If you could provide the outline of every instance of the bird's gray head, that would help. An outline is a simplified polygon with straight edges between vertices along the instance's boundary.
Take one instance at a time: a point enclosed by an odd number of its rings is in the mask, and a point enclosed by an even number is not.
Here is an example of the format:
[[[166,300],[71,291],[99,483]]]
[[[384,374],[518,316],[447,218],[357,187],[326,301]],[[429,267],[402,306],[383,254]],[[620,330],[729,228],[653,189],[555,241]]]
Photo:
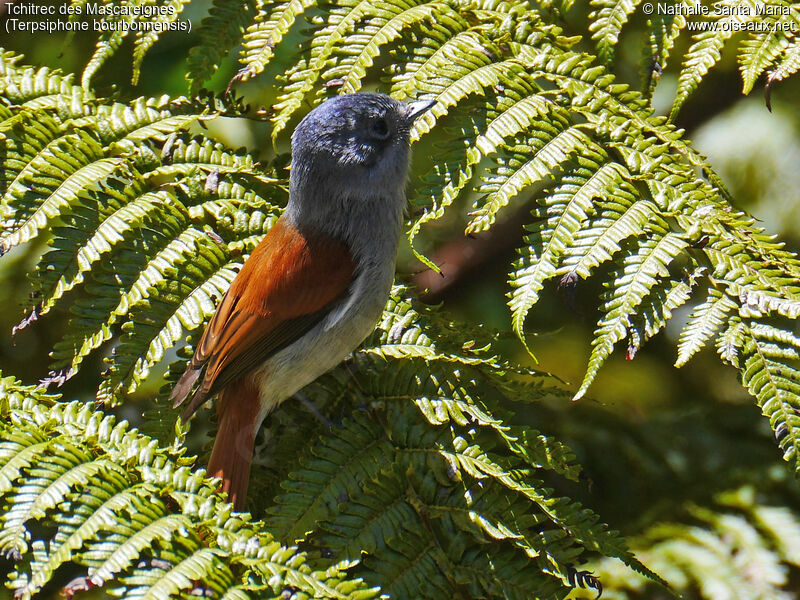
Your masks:
[[[382,94],[370,93],[356,93],[336,97],[328,100],[310,112],[298,125],[292,137],[292,158],[290,204],[324,204],[330,202],[364,202],[381,197],[403,195],[409,163],[409,136],[414,120],[431,106],[431,102],[404,103]]]

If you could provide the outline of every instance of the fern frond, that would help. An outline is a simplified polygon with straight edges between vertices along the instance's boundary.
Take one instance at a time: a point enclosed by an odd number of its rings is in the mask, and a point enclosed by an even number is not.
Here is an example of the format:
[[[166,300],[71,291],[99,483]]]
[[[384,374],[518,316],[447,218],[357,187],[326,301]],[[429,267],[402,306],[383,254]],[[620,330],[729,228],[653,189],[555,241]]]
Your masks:
[[[401,40],[393,54],[398,66],[390,73],[391,95],[401,98],[408,98],[419,91],[437,72],[430,67],[439,63],[441,56],[448,52],[447,47],[456,42],[457,37],[469,28],[469,24],[460,12],[447,10],[445,19],[440,23],[438,18],[427,22],[420,22],[418,27],[408,32],[408,40]]]
[[[144,31],[137,31],[134,41],[132,73],[131,81],[133,85],[138,84],[142,64],[146,55],[159,38],[161,33],[169,30],[169,24],[174,23],[179,19],[185,7],[191,0],[165,0],[159,4],[160,11],[145,20],[147,27]]]
[[[536,473],[548,471],[572,478],[578,473],[569,449],[537,432],[502,421],[495,414],[486,387],[501,379],[509,387],[520,385],[532,394],[542,394],[504,376],[512,367],[496,358],[492,342],[481,333],[467,351],[450,343],[449,335],[438,335],[458,326],[445,321],[431,308],[416,310],[396,287],[376,332],[345,366],[321,378],[306,391],[328,418],[349,406],[340,429],[313,427],[312,443],[297,443],[298,429],[275,426],[275,437],[264,451],[285,473],[273,505],[267,505],[270,528],[282,538],[345,557],[367,552],[356,572],[369,583],[382,584],[384,593],[450,595],[460,585],[467,585],[475,597],[497,589],[514,589],[512,597],[519,597],[526,585],[559,596],[569,583],[568,569],[562,561],[583,551],[609,552],[643,569],[591,512],[563,498],[551,498]],[[490,567],[495,560],[530,565],[516,577]],[[296,410],[287,401],[276,412],[274,421],[288,423],[287,416]],[[300,426],[308,439],[308,420]]]
[[[588,15],[591,22],[589,29],[592,33],[592,38],[595,42],[599,59],[607,65],[613,61],[614,48],[617,44],[620,33],[631,14],[635,11],[638,4],[637,0],[592,0],[589,5],[596,10]]]
[[[412,97],[426,93],[438,93],[443,83],[446,86],[449,73],[443,70],[450,62],[453,69],[459,69],[459,65],[447,60],[448,56],[452,58],[460,56],[464,52],[470,54],[475,45],[470,43],[469,24],[462,15],[452,16],[453,20],[448,19],[441,24],[431,23],[427,29],[413,39],[403,58],[403,69],[392,74],[392,93],[402,98]],[[463,62],[467,64],[471,61],[467,59]],[[440,74],[445,76],[437,79]]]
[[[774,60],[777,56],[783,52],[784,48],[789,43],[785,36],[782,32],[777,34],[772,33],[753,37],[741,44],[739,58],[743,81],[743,93],[748,94],[752,89],[758,77]]]
[[[92,56],[88,62],[81,76],[81,86],[85,89],[91,89],[91,82],[95,75],[100,69],[116,52],[122,44],[129,31],[129,25],[134,19],[133,15],[129,13],[128,14],[108,21],[113,25],[110,30],[101,34],[96,44],[95,50]]]
[[[136,389],[139,382],[148,375],[150,367],[162,359],[166,350],[172,347],[182,339],[185,331],[192,331],[200,327],[212,314],[236,274],[236,268],[241,264],[237,261],[227,261],[228,254],[206,236],[186,262],[172,265],[175,271],[166,275],[166,279],[160,281],[155,291],[128,308],[130,320],[123,326],[124,334],[112,358],[107,380],[103,382],[98,392],[98,398],[107,402],[113,402]]]
[[[169,211],[171,198],[166,192],[152,192],[141,194],[142,190],[130,185],[130,181],[108,179],[102,193],[102,205],[95,196],[93,209],[76,211],[69,228],[54,228],[56,236],[53,250],[43,256],[37,268],[41,275],[39,314],[44,315],[68,292],[83,281],[86,273],[118,244],[124,242],[127,237],[136,234],[148,215],[156,211],[162,214]],[[87,214],[100,216],[100,222],[93,222],[86,218]]]
[[[636,191],[632,186],[623,184],[603,207],[596,220],[592,221],[590,226],[583,229],[576,234],[573,245],[567,248],[563,265],[557,274],[563,274],[564,283],[573,283],[578,277],[585,278],[589,276],[594,268],[610,260],[621,249],[620,242],[637,234],[656,213],[656,206],[648,200],[636,200]]]
[[[596,375],[597,371],[611,353],[615,345],[627,336],[631,323],[631,318],[637,308],[660,280],[669,276],[668,266],[687,244],[679,235],[668,233],[662,228],[657,228],[657,224],[651,223],[646,239],[639,244],[637,248],[626,256],[622,267],[612,274],[612,282],[607,285],[614,291],[604,294],[604,303],[601,309],[605,315],[599,320],[592,344],[593,348],[590,356],[586,374],[582,383],[574,398],[577,399],[583,396]]]
[[[366,25],[358,28],[358,33],[347,37],[342,44],[341,58],[335,67],[324,72],[323,78],[328,81],[334,80],[341,81],[340,91],[345,94],[359,91],[369,68],[373,66],[374,60],[380,54],[381,49],[397,39],[408,29],[430,21],[435,18],[437,22],[446,24],[457,23],[460,17],[447,3],[435,1],[423,4],[387,2],[381,5],[375,17],[370,19]]]
[[[17,72],[19,68],[15,65],[22,60],[22,56],[11,51],[4,49],[0,53],[0,77],[5,78]]]
[[[5,157],[4,163],[6,167],[0,191],[6,211],[14,211],[15,207],[7,204],[7,193],[9,188],[19,181],[21,174],[36,156],[54,139],[62,133],[63,124],[56,118],[36,118],[31,114],[19,114],[9,109],[7,113],[0,114],[0,133],[3,141]],[[5,215],[2,228],[6,228],[11,215]]]
[[[272,119],[273,125],[273,139],[285,128],[293,115],[300,107],[307,96],[313,89],[338,44],[342,43],[349,32],[364,19],[374,16],[382,9],[365,0],[347,0],[331,7],[326,16],[326,23],[315,31],[310,43],[308,60],[304,56],[289,72],[289,81],[274,108],[276,112]]]
[[[3,202],[18,207],[18,212],[13,221],[4,224],[4,230],[0,238],[0,246],[4,252],[31,239],[54,218],[73,204],[80,195],[90,191],[96,184],[119,172],[124,162],[121,158],[105,158],[101,142],[94,136],[82,130],[53,142],[29,164],[29,168],[25,170],[9,188]]]
[[[256,14],[255,1],[225,0],[214,0],[207,16],[202,20],[197,32],[198,43],[188,51],[186,77],[190,84],[190,94],[196,94],[204,83],[217,71],[223,59],[243,37],[246,28],[253,20]]]
[[[682,592],[690,590],[704,600],[722,597],[736,598],[744,595],[755,598],[789,600],[793,594],[790,581],[793,567],[797,565],[796,554],[792,537],[798,530],[797,514],[787,506],[782,506],[780,495],[772,491],[767,498],[760,488],[759,493],[750,485],[716,494],[712,502],[701,505],[687,503],[681,513],[681,520],[657,523],[647,528],[636,540],[637,550],[664,573],[669,573]],[[633,600],[655,592],[646,580],[608,560],[590,566],[604,581],[604,588],[616,597]]]
[[[796,38],[786,50],[781,60],[777,65],[775,69],[770,72],[768,79],[769,83],[785,79],[799,70],[800,70],[800,44]]]
[[[800,445],[800,372],[794,365],[800,357],[800,338],[782,329],[760,322],[744,323],[741,333],[743,340],[739,359],[742,363],[742,382],[757,399],[763,413],[768,419],[786,460],[795,464],[795,471],[800,467],[798,452]]]
[[[360,84],[381,48],[401,35],[404,31],[430,20],[433,14],[442,13],[443,20],[439,24],[457,26],[461,20],[445,3],[398,0],[387,0],[376,3],[353,0],[339,3],[331,8],[327,15],[325,25],[316,31],[310,43],[308,62],[304,57],[289,72],[289,84],[275,106],[273,138],[278,135],[314,88],[319,79],[340,82],[342,91],[354,91],[360,88]],[[332,57],[339,55],[343,57],[331,68]],[[429,40],[428,44],[440,41]]]
[[[721,18],[717,21],[718,27],[710,30],[700,32],[693,37],[694,41],[686,53],[678,80],[678,86],[669,117],[671,121],[675,119],[680,109],[688,98],[697,88],[703,78],[708,72],[721,58],[721,51],[727,41],[736,32],[731,24],[740,24],[749,21],[755,13],[755,3],[748,1],[741,4],[743,10],[732,15]]]
[[[682,106],[711,68],[720,60],[722,50],[739,30],[751,32],[748,39],[739,45],[739,65],[743,79],[743,93],[749,93],[758,77],[771,66],[775,67],[779,57],[796,42],[794,33],[800,25],[800,17],[795,6],[781,0],[769,0],[763,3],[750,0],[735,2],[725,0],[716,4],[713,11],[701,11],[699,2],[655,6],[655,14],[647,20],[648,38],[642,64],[642,90],[645,97],[650,97],[666,65],[676,39],[683,30],[695,31],[692,44],[685,55],[678,82],[678,88],[669,119],[673,122]],[[593,0],[590,4],[595,10],[589,14],[589,30],[595,43],[599,60],[609,68],[613,62],[613,51],[628,20],[639,4],[638,0]],[[795,71],[791,66],[791,60],[783,62],[788,68],[781,72],[782,78]],[[702,18],[701,22],[689,21],[687,14],[693,19]],[[686,13],[690,7],[694,12]]]
[[[722,326],[728,314],[736,308],[736,303],[721,292],[712,287],[708,291],[708,298],[702,303],[697,305],[689,316],[688,321],[681,334],[678,347],[678,356],[675,364],[676,368],[682,366],[707,343]]]
[[[315,4],[313,0],[296,0],[259,2],[256,8],[256,14],[252,24],[248,26],[243,37],[243,48],[240,60],[243,66],[237,76],[240,80],[246,80],[255,76],[262,72],[273,56],[273,49],[278,45],[294,24],[298,17]]]
[[[686,27],[686,17],[682,14],[657,14],[647,20],[648,40],[643,57],[642,69],[643,73],[642,82],[642,92],[647,97],[651,97],[661,75],[667,66],[670,54],[676,39]]]
[[[692,272],[687,274],[684,279],[674,279],[662,285],[654,286],[631,320],[629,341],[626,358],[631,361],[643,344],[663,329],[672,317],[674,311],[686,304],[689,300],[697,279],[705,269],[701,267]]]
[[[55,108],[58,101],[62,100],[61,109],[71,110],[74,101],[82,110],[82,104],[92,99],[93,95],[91,91],[85,90],[73,83],[73,74],[63,74],[58,70],[54,70],[44,67],[37,69],[30,67],[21,68],[15,65],[19,57],[15,56],[8,59],[5,75],[0,83],[2,94],[16,104],[24,105],[32,109]]]
[[[533,136],[516,145],[507,147],[507,156],[498,156],[497,167],[484,177],[484,181],[478,191],[486,195],[478,201],[467,229],[468,234],[488,229],[495,220],[497,212],[505,206],[525,188],[544,181],[549,177],[557,175],[563,168],[564,164],[585,149],[591,154],[594,150],[590,139],[579,127],[570,127],[569,121],[555,111],[545,115],[548,126],[541,125]]]
[[[529,227],[531,234],[525,238],[525,246],[519,250],[521,258],[514,263],[509,283],[512,289],[509,305],[512,311],[512,324],[518,335],[523,335],[525,318],[538,299],[545,282],[557,274],[557,269],[567,248],[571,246],[576,235],[594,209],[594,204],[606,204],[618,179],[624,176],[620,171],[620,166],[613,163],[602,164],[604,157],[598,153],[592,155],[584,151],[578,161],[581,166],[563,176],[558,187],[543,199],[542,218]]]
[[[181,99],[173,100],[167,97],[155,99],[138,99],[127,105],[118,104],[100,105],[91,115],[82,116],[64,125],[52,127],[49,131],[56,136],[28,160],[24,167],[19,168],[13,181],[9,182],[2,202],[14,208],[16,214],[2,224],[3,232],[0,238],[4,251],[31,239],[58,215],[67,210],[82,196],[94,190],[112,176],[122,177],[136,167],[137,156],[125,157],[123,153],[130,152],[132,145],[152,139],[162,141],[170,134],[203,117],[196,112],[197,106]]]
[[[0,380],[3,400],[0,433],[0,502],[5,508],[2,517],[2,551],[12,553],[17,561],[10,585],[18,598],[30,598],[42,589],[60,567],[71,561],[84,569],[86,587],[115,586],[117,594],[132,598],[192,593],[198,582],[220,596],[237,593],[240,598],[261,598],[265,592],[278,596],[287,586],[312,596],[322,595],[333,598],[368,598],[376,595],[357,579],[346,577],[346,570],[355,563],[347,560],[316,571],[310,566],[305,555],[292,548],[283,547],[246,515],[235,515],[203,471],[190,472],[191,460],[157,446],[153,441],[97,410],[92,404],[62,403],[8,377]]]
[[[127,0],[116,4],[104,2],[95,7],[95,12],[90,12],[86,9],[84,0],[78,0],[72,3],[82,10],[80,14],[93,14],[98,15],[99,34],[94,51],[81,76],[81,86],[86,90],[90,89],[92,80],[97,73],[103,66],[117,51],[129,34],[133,34],[133,45],[132,84],[136,85],[139,79],[142,64],[147,53],[165,31],[190,31],[189,23],[179,21],[185,6],[191,0],[164,0],[158,3]],[[72,14],[69,19],[76,19]]]

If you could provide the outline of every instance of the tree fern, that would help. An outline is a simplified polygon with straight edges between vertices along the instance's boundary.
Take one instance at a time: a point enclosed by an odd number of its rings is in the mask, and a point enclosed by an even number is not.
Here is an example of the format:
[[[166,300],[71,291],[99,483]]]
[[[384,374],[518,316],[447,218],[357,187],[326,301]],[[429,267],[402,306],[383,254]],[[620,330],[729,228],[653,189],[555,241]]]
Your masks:
[[[255,15],[255,2],[247,2],[243,3],[236,0],[215,0],[208,16],[202,20],[198,33],[198,42],[189,52],[187,60],[187,70],[186,77],[189,81],[191,94],[197,93],[201,87],[218,69],[222,61],[242,37],[244,31]]]
[[[304,98],[316,102],[333,91],[325,82],[348,80],[354,86],[372,71],[380,73],[388,67],[373,60],[382,47],[398,47],[396,58],[408,57],[409,63],[392,65],[390,76],[399,95],[435,97],[438,105],[417,126],[416,136],[423,135],[468,99],[489,95],[496,99],[479,109],[486,117],[474,123],[451,167],[434,169],[426,184],[432,208],[411,228],[412,240],[426,223],[441,216],[458,196],[468,192],[481,160],[490,159],[497,167],[481,174],[469,232],[489,228],[499,212],[526,188],[553,185],[576,175],[603,184],[604,190],[592,190],[592,207],[580,196],[583,215],[561,212],[576,206],[539,193],[544,208],[543,235],[532,236],[521,252],[524,259],[511,273],[513,322],[519,336],[524,336],[524,322],[545,280],[559,274],[568,285],[590,276],[604,262],[624,265],[623,245],[649,222],[667,224],[666,239],[684,239],[670,257],[688,261],[688,273],[706,265],[717,286],[746,315],[774,312],[794,319],[798,310],[797,261],[753,227],[748,217],[727,211],[725,190],[706,163],[663,119],[652,117],[644,97],[621,86],[589,57],[569,50],[573,42],[551,26],[540,29],[541,17],[521,5],[513,10],[490,3],[479,7],[434,5],[438,14],[454,15],[433,24],[428,4],[368,5],[356,3],[322,6],[323,14],[309,33],[308,48],[286,72],[292,82],[275,108],[273,136],[288,123]],[[163,155],[167,137],[193,119],[225,110],[214,104],[201,110],[191,102],[160,100],[162,109],[146,113],[152,121],[137,130],[120,126],[98,133],[94,157],[83,159],[90,165],[110,165],[124,159],[101,146],[114,140],[111,150],[139,141],[152,140],[151,150],[133,164],[143,173],[171,173]],[[649,332],[659,331],[675,307],[682,274],[659,271],[663,282],[639,313],[645,294],[639,293],[616,314],[611,338],[598,329],[594,353],[585,381],[588,385],[614,345],[630,333],[641,336],[634,322],[640,318]],[[68,178],[58,192],[22,205],[22,223],[13,222],[22,234],[5,234],[11,242],[30,237],[40,225],[69,207],[83,187]],[[109,338],[118,316],[94,319],[102,324],[72,345],[75,353],[68,361],[74,369],[88,350]],[[301,4],[261,6],[259,15],[271,14],[278,36],[303,14]],[[130,350],[160,356],[153,340],[170,347],[182,335],[167,317],[145,346],[130,346]],[[423,31],[435,31],[419,53],[402,50]],[[619,271],[608,298],[626,297],[624,270]],[[182,185],[192,198],[205,171],[198,165],[193,184]],[[100,103],[97,114],[110,114],[124,109]],[[135,368],[121,369],[133,379],[114,380],[114,390],[124,381],[133,385]],[[481,26],[470,28],[465,16],[474,9]],[[630,260],[644,261],[646,244],[629,256]],[[203,224],[212,224],[220,216],[196,214]],[[92,135],[83,128],[71,134],[69,119],[64,127],[67,135]],[[227,175],[242,173],[243,165],[230,165]],[[6,205],[20,205],[20,200],[7,192]],[[6,79],[23,81],[19,68]],[[197,319],[185,317],[186,324],[199,325]],[[671,298],[669,307],[655,300]],[[138,355],[123,360],[136,365]],[[141,375],[152,361],[143,360]],[[26,211],[34,216],[26,226]],[[120,366],[113,360],[111,374]],[[638,341],[628,347],[635,353]]]
[[[592,37],[595,41],[598,52],[598,58],[605,63],[610,63],[613,58],[613,50],[616,45],[622,29],[630,16],[636,8],[638,3],[633,0],[593,0],[590,5],[597,10],[588,15],[592,22],[588,29],[593,33]]]
[[[790,580],[799,565],[796,545],[793,536],[799,532],[797,514],[788,507],[772,505],[750,485],[720,493],[709,505],[688,504],[683,510],[690,523],[678,521],[657,523],[647,529],[636,541],[639,550],[656,564],[686,591],[698,590],[690,596],[707,599],[751,597],[762,599],[787,600],[793,596]],[[625,599],[648,598],[648,582],[640,577],[629,575],[621,565],[606,561],[592,568],[606,583],[610,597]],[[781,499],[773,492],[768,497],[773,501]]]
[[[777,82],[785,79],[799,70],[800,70],[800,44],[796,40],[789,45],[780,61],[775,66],[775,68],[767,73],[767,81],[765,87],[765,99],[768,108],[771,108],[770,101],[770,93],[773,85]]]
[[[573,555],[569,539],[581,539],[585,547],[631,560],[602,528],[594,526],[596,517],[563,498],[551,498],[548,491],[513,467],[552,470],[573,478],[568,449],[524,428],[509,427],[491,413],[490,406],[474,400],[486,384],[495,388],[494,372],[510,368],[491,355],[491,345],[474,354],[451,354],[426,335],[420,324],[437,329],[435,312],[416,316],[406,300],[392,299],[376,334],[346,367],[323,378],[309,390],[325,415],[333,416],[344,397],[372,408],[345,424],[336,438],[325,436],[303,452],[281,487],[267,524],[283,539],[303,540],[318,548],[366,550],[375,557],[363,565],[365,581],[387,581],[387,568],[406,569],[417,563],[413,576],[418,583],[433,568],[427,583],[411,585],[396,593],[403,598],[434,584],[439,593],[452,594],[455,584],[470,585],[471,595],[487,594],[503,580],[480,576],[470,583],[451,578],[459,572],[460,557],[491,550],[485,540],[505,540],[540,566],[532,570],[526,588],[555,592],[568,578],[563,559]],[[505,506],[519,505],[514,521],[504,521]],[[426,531],[432,536],[414,541],[411,532]],[[456,547],[448,537],[447,531],[460,531]],[[544,533],[550,521],[555,527],[551,536]],[[428,358],[412,348],[429,348]],[[524,531],[529,527],[538,532],[534,537]],[[452,371],[452,364],[461,364],[459,371]]]
[[[656,14],[647,21],[648,37],[648,43],[645,48],[642,65],[642,90],[644,95],[651,96],[667,64],[676,39],[687,25],[685,16],[681,14]],[[691,5],[696,7],[696,3]]]
[[[587,57],[569,50],[572,41],[559,37],[558,30],[536,31],[537,14],[517,9],[510,23],[491,22],[504,12],[491,4],[480,8],[485,25],[465,32],[462,17],[439,22],[438,36],[426,44],[433,50],[420,64],[412,53],[411,78],[401,79],[409,95],[435,95],[438,107],[417,126],[421,136],[468,96],[499,92],[498,109],[490,109],[485,127],[470,135],[456,172],[441,170],[444,194],[411,231],[412,238],[424,223],[438,217],[467,186],[483,156],[491,159],[498,166],[483,176],[477,190],[485,194],[477,201],[469,231],[490,227],[497,213],[527,187],[546,184],[589,160],[607,177],[605,188],[618,188],[613,202],[604,202],[573,231],[556,233],[566,249],[563,257],[546,252],[547,272],[531,277],[512,271],[514,323],[518,333],[524,336],[524,322],[544,280],[560,273],[568,281],[588,277],[598,265],[610,260],[619,262],[620,245],[655,217],[672,219],[675,209],[681,212],[667,237],[697,239],[704,234],[712,240],[702,249],[703,259],[687,252],[692,243],[684,244],[680,253],[699,266],[708,259],[715,278],[721,278],[743,310],[774,311],[793,318],[796,312],[793,260],[760,234],[739,235],[736,228],[747,227],[746,217],[727,215],[721,209],[726,199],[711,185],[719,182],[697,153],[664,121],[650,116],[643,98],[617,84]],[[430,29],[430,10],[417,10],[415,4],[380,7],[353,3],[325,8],[330,11],[311,32],[310,48],[287,73],[296,80],[278,102],[273,135],[277,134],[299,106],[298,101],[324,89],[324,81],[352,71],[357,82],[372,68],[383,69],[372,58],[382,45],[401,44],[407,35],[412,40],[419,27]],[[112,148],[152,136],[155,144],[164,144],[164,135],[194,118],[164,115],[136,132],[121,127],[101,134],[104,142],[124,132],[125,136]],[[24,240],[46,221],[48,209],[54,217],[83,188],[69,179],[64,183],[66,195],[55,193],[44,206],[42,216],[34,210],[32,225],[20,225]],[[590,381],[608,354],[609,344],[599,332],[586,382]],[[621,323],[630,321],[642,299],[638,299],[620,314],[613,338],[617,342],[628,333]],[[790,270],[766,269],[758,263],[771,254]],[[538,257],[544,239],[531,238],[525,252]],[[556,202],[546,214],[546,223],[565,218]],[[158,146],[152,149],[157,164],[137,167],[163,173],[169,166],[158,166]],[[671,316],[671,309],[651,305],[651,315]],[[300,6],[270,8],[295,13]],[[118,159],[103,154],[101,166]],[[694,171],[700,167],[708,180],[698,179]],[[752,282],[745,271],[755,270],[758,281]],[[429,69],[437,75],[433,79],[419,75]],[[649,327],[657,332],[664,322],[654,322]],[[560,236],[566,234],[573,239],[569,247]],[[181,335],[174,329],[169,346]],[[538,117],[537,132],[532,135],[531,126]],[[409,88],[413,81],[421,86],[417,92]],[[350,33],[356,25],[366,33]],[[95,332],[92,339],[108,338]]]
[[[111,586],[126,597],[175,596],[210,590],[219,596],[247,598],[263,597],[264,592],[278,597],[286,587],[313,597],[364,598],[376,595],[357,579],[345,577],[345,571],[355,563],[346,561],[322,570],[312,570],[305,554],[278,544],[246,515],[234,515],[202,471],[191,473],[192,460],[181,456],[183,452],[158,447],[154,441],[88,405],[56,402],[56,398],[23,386],[11,378],[1,379],[3,421],[0,445],[0,500],[3,506],[1,548],[16,561],[9,583],[18,598],[30,598],[42,589],[59,567],[72,560],[88,571],[83,587]],[[28,529],[35,523],[51,524],[45,539]]]
[[[658,283],[669,275],[668,266],[687,244],[680,236],[667,232],[657,224],[645,233],[647,239],[640,243],[625,259],[622,267],[612,274],[612,279],[609,286],[614,291],[604,295],[605,302],[601,309],[605,313],[599,322],[594,334],[593,349],[589,359],[589,367],[575,398],[579,398],[584,395],[595,376],[598,368],[612,352],[615,344],[627,336],[633,314],[643,301]]]
[[[296,573],[279,565],[264,564],[265,554],[241,563],[257,577],[271,570],[301,590],[311,587],[316,595],[351,597],[339,590],[358,587],[358,580],[332,585],[327,577],[341,578],[341,568],[356,563],[331,560],[329,549],[337,556],[372,557],[351,574],[400,596],[450,593],[465,586],[476,595],[507,589],[517,597],[532,586],[545,596],[562,597],[569,586],[569,562],[585,552],[616,556],[654,578],[589,511],[565,498],[554,497],[532,474],[545,470],[575,478],[576,472],[569,449],[535,432],[505,424],[491,413],[491,388],[507,368],[484,342],[466,354],[451,354],[427,334],[449,326],[434,313],[417,314],[403,298],[395,294],[377,333],[351,364],[322,378],[309,391],[329,417],[345,401],[356,412],[337,429],[328,430],[319,422],[305,420],[306,438],[316,440],[296,457],[279,456],[288,475],[273,493],[278,493],[266,526],[280,538],[302,542],[315,571]],[[230,557],[230,545],[211,552],[185,531],[222,526],[210,485],[198,487],[203,474],[191,475],[177,445],[167,454],[152,442],[87,406],[56,404],[46,397],[34,406],[45,414],[22,428],[24,413],[11,396],[11,428],[3,432],[4,453],[0,471],[10,487],[3,490],[14,509],[6,513],[1,541],[21,558],[13,584],[31,594],[51,576],[56,565],[85,551],[91,586],[121,583],[133,595],[164,589],[171,595],[190,588],[195,580],[221,593],[233,587],[239,563]],[[26,527],[33,519],[57,525],[56,541],[46,553]],[[126,469],[139,469],[136,463],[119,463],[118,452],[132,456],[134,443],[145,473],[132,480]],[[158,537],[164,552],[150,565],[139,564],[139,559]],[[99,452],[86,450],[57,433],[62,425]],[[92,469],[105,473],[97,489],[80,479],[80,474]],[[410,342],[429,349],[428,359],[407,355]],[[107,536],[110,515],[119,515],[127,524]],[[537,565],[521,571],[495,571],[497,564]],[[30,469],[33,482],[16,487],[24,469]],[[290,403],[276,412],[276,420],[298,408]],[[66,495],[69,513],[61,513],[57,494]],[[66,445],[54,454],[44,448],[52,444]],[[170,460],[177,461],[174,474],[167,469]],[[397,520],[396,510],[413,520]],[[183,569],[191,569],[193,577],[182,576]],[[416,536],[425,529],[433,538]],[[31,395],[30,387],[17,395]]]
[[[642,66],[642,88],[646,95],[650,95],[667,63],[676,38],[684,31],[694,32],[691,45],[684,56],[670,118],[674,120],[683,104],[696,89],[709,71],[721,59],[723,48],[740,31],[748,31],[747,39],[739,44],[739,61],[745,95],[751,91],[758,77],[772,69],[780,75],[773,80],[782,80],[797,70],[790,58],[783,58],[786,52],[792,53],[798,42],[796,34],[800,21],[796,6],[781,0],[763,2],[720,2],[705,14],[700,12],[700,3],[654,5],[655,14],[647,20],[646,26],[649,42],[646,46]],[[608,65],[612,62],[614,48],[629,18],[640,5],[639,1],[594,1],[590,4],[596,10],[589,15],[590,28],[600,61]],[[774,79],[768,74],[767,84]]]

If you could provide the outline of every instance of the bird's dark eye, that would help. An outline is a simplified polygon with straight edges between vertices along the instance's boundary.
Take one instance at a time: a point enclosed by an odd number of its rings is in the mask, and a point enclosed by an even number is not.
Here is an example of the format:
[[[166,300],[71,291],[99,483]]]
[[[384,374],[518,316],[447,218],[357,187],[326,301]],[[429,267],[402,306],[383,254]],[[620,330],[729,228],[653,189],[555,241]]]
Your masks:
[[[387,139],[389,136],[389,127],[387,122],[384,118],[379,118],[374,121],[371,128],[371,133],[376,139],[383,140]]]

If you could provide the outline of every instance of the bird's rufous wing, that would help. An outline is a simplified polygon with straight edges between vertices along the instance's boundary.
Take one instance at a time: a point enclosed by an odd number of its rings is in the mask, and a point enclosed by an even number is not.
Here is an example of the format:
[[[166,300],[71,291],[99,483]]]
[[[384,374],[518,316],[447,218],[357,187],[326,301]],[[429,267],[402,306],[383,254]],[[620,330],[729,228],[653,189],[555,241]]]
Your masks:
[[[184,402],[205,365],[201,381],[184,414],[184,421],[208,398],[260,365],[270,356],[305,334],[327,314],[352,283],[355,273],[355,267],[351,253],[343,241],[312,231],[301,231],[282,218],[275,224],[242,267],[206,328],[185,373],[171,394],[176,406]]]

